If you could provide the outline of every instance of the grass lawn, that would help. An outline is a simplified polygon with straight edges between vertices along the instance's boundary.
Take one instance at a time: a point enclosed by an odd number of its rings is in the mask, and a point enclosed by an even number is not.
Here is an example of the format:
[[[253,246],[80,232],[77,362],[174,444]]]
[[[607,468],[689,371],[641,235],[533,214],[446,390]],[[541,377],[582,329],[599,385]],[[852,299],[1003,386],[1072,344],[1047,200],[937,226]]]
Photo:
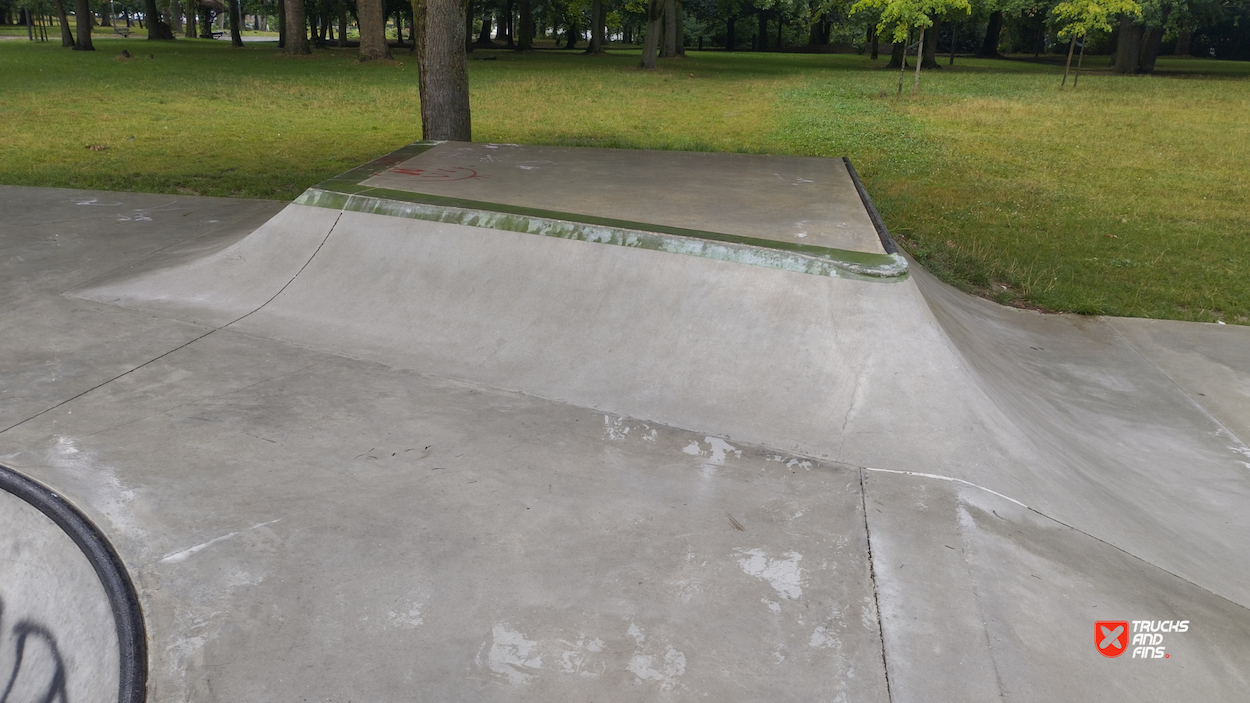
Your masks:
[[[852,157],[891,229],[924,265],[954,284],[1005,303],[1064,311],[1250,324],[1250,64],[1163,58],[1154,77],[1118,77],[1105,72],[1106,57],[1092,57],[1076,91],[1059,91],[1061,65],[1024,60],[988,61],[957,58],[955,67],[925,73],[920,98],[894,98],[897,74],[862,56],[695,52],[650,74],[636,70],[637,50],[593,58],[556,50],[527,55],[478,50],[470,64],[475,139],[485,141]],[[393,63],[357,64],[354,50],[323,49],[310,58],[285,58],[265,43],[234,50],[225,42],[190,40],[162,43],[112,38],[95,53],[63,51],[56,42],[0,41],[0,183],[156,192],[292,199],[304,188],[421,137],[413,57],[398,52]]]

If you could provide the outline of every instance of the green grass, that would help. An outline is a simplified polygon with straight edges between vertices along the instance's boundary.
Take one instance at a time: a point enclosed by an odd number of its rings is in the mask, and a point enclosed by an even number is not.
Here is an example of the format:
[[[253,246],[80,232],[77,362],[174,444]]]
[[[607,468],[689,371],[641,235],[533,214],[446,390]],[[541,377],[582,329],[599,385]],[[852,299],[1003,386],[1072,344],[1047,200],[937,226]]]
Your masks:
[[[637,51],[592,58],[576,52],[474,52],[498,60],[470,62],[475,139],[485,141],[852,157],[889,225],[908,250],[938,275],[962,288],[1011,304],[1059,311],[1250,323],[1250,64],[1164,58],[1153,77],[1110,76],[1105,57],[1091,57],[1077,91],[1059,91],[1060,64],[1042,62],[957,60],[956,67],[925,73],[920,98],[894,98],[897,75],[862,56],[836,55],[693,53],[652,73],[637,71]],[[173,193],[292,199],[306,187],[420,138],[415,66],[407,52],[388,63],[357,64],[354,50],[321,50],[310,58],[284,58],[269,44],[232,49],[226,42],[111,40],[95,53],[69,52],[52,43],[0,42],[0,127],[0,183]],[[118,58],[124,47],[136,58]]]

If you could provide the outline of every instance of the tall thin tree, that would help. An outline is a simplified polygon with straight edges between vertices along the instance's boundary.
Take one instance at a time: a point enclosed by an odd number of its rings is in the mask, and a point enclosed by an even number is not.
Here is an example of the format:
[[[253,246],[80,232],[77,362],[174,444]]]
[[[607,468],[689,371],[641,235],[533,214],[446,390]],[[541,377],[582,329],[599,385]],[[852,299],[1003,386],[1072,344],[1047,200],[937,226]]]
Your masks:
[[[62,47],[74,47],[74,37],[70,27],[66,9],[65,11],[64,0],[55,0],[55,6],[58,14],[61,33]]]
[[[648,7],[648,22],[646,28],[646,35],[644,39],[640,67],[649,70],[653,70],[657,68],[656,60],[661,38],[663,13],[664,13],[664,0],[649,0]]]

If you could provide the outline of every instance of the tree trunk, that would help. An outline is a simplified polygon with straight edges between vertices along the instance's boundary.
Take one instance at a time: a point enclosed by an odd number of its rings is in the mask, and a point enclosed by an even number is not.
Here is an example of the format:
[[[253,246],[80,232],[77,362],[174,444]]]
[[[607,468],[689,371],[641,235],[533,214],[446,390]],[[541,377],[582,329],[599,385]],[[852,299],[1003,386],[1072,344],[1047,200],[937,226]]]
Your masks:
[[[643,45],[640,67],[644,69],[652,70],[656,68],[656,56],[660,42],[661,22],[663,15],[664,0],[649,0],[648,9],[648,23],[646,29],[646,34]]]
[[[244,45],[242,41],[240,25],[241,23],[241,12],[239,4],[239,0],[228,0],[229,18],[231,37],[231,43],[233,47],[242,48]]]
[[[156,0],[146,0],[145,5],[145,9],[147,20],[148,39],[164,41],[167,40],[173,40],[174,36],[168,24],[160,20],[161,14],[156,5]]]
[[[1001,58],[998,47],[1003,25],[1003,15],[1002,11],[994,11],[990,16],[985,36],[980,50],[977,55],[983,58]]]
[[[912,96],[918,95],[921,69],[924,62],[923,56],[925,52],[925,38],[926,28],[921,26],[919,37],[917,51],[917,64],[916,68]]]
[[[1084,50],[1087,39],[1087,34],[1083,34],[1081,37],[1081,50],[1078,59],[1077,68],[1073,75],[1074,89],[1076,88],[1082,63]]]
[[[387,44],[385,34],[384,0],[358,0],[357,4],[360,35],[360,42],[358,60],[362,62],[390,58],[389,50]]]
[[[505,43],[507,48],[511,49],[515,48],[515,29],[514,6],[514,0],[507,0],[506,5],[506,27],[500,29],[505,29],[506,33]]]
[[[463,44],[466,52],[471,52],[474,50],[473,43],[473,20],[474,0],[463,0],[462,16],[463,22]]]
[[[183,32],[183,9],[177,0],[172,0],[170,4],[171,26],[171,31],[175,34]]]
[[[605,22],[604,5],[602,0],[593,0],[592,4],[591,13],[593,20],[590,43],[585,53],[593,55],[604,54]]]
[[[955,58],[957,33],[958,24],[953,22],[951,23],[951,38],[950,53],[948,65],[953,65],[954,59]]]
[[[686,56],[685,47],[684,21],[685,17],[684,10],[684,4],[682,0],[675,0],[675,4],[676,10],[675,14],[676,20],[676,54],[682,57]]]
[[[62,43],[62,47],[74,47],[74,38],[69,23],[63,0],[55,0],[55,5],[59,20]]]
[[[340,2],[339,7],[340,13],[338,19],[338,47],[343,48],[347,46],[348,22],[348,11],[346,2]]]
[[[101,18],[99,24],[99,26],[111,28],[113,25],[111,12],[108,4],[102,4],[100,12]]]
[[[1176,45],[1174,52],[1174,56],[1188,56],[1190,52],[1190,43],[1192,35],[1192,30],[1188,29],[1184,29],[1179,32]]]
[[[199,38],[206,39],[212,39],[212,30],[213,12],[209,7],[199,6]]]
[[[906,64],[906,43],[901,44],[895,40],[892,45],[891,61],[887,64],[886,68],[905,68]]]
[[[306,21],[303,0],[281,0],[285,3],[286,34],[284,52],[290,55],[307,55],[311,53],[307,35]],[[370,1],[375,2],[380,2],[380,0],[361,0],[361,4],[365,4]]]
[[[278,0],[277,4],[278,16],[278,29],[279,33],[278,48],[285,50],[286,46],[287,27],[286,14],[286,4],[285,0]]]
[[[516,47],[517,51],[528,52],[533,50],[533,20],[531,0],[519,0],[518,15],[517,21],[520,25]]]
[[[737,16],[730,16],[727,20],[727,31],[726,50],[732,52],[736,50],[735,28]]]
[[[922,55],[921,68],[928,69],[939,69],[940,67],[936,60],[937,40],[940,30],[940,21],[934,17],[932,27],[928,28],[928,32],[922,29],[921,36],[922,42],[927,34],[929,40],[923,44],[922,51],[917,52]]]
[[[476,42],[477,45],[486,46],[492,45],[491,36],[491,32],[493,25],[491,11],[485,11],[482,16],[481,29]]]
[[[1115,61],[1113,72],[1119,74],[1137,74],[1140,60],[1142,33],[1142,25],[1136,22],[1129,15],[1121,15]]]
[[[417,0],[413,7],[417,33],[420,108],[423,140],[471,141],[471,122],[468,83],[467,60],[464,49],[464,6],[460,0]]]
[[[676,56],[677,33],[676,12],[676,4],[675,0],[664,0],[664,27],[663,48],[661,53],[661,57],[666,58],[672,58]]]
[[[879,56],[879,36],[876,24],[874,23],[869,25],[869,37],[871,48],[870,58],[873,60],[877,60]]]
[[[197,37],[197,26],[196,5],[193,3],[188,3],[186,14],[186,21],[184,27],[184,38],[193,39]],[[279,11],[281,11],[281,3],[278,3]],[[281,36],[279,42],[279,48],[281,48]]]
[[[89,0],[75,0],[76,22],[78,34],[77,40],[72,48],[76,51],[94,51],[91,34],[92,21]]]
[[[1062,82],[1061,83],[1061,89],[1065,86],[1071,64],[1072,58],[1074,51],[1076,39],[1076,34],[1072,35],[1065,65],[1065,70]]]
[[[901,97],[901,93],[906,67],[906,53],[907,47],[910,42],[910,28],[908,28],[907,36],[902,44],[901,52],[902,62],[900,69],[898,82],[897,97]],[[897,46],[899,42],[895,41],[895,45]]]
[[[1163,5],[1160,26],[1151,28],[1146,31],[1142,44],[1140,58],[1140,73],[1147,74],[1153,73],[1166,26],[1168,21],[1171,8],[1169,5]]]
[[[576,48],[576,43],[580,34],[580,29],[578,26],[574,15],[570,12],[570,17],[567,23],[566,30],[566,43],[563,49],[572,49]]]

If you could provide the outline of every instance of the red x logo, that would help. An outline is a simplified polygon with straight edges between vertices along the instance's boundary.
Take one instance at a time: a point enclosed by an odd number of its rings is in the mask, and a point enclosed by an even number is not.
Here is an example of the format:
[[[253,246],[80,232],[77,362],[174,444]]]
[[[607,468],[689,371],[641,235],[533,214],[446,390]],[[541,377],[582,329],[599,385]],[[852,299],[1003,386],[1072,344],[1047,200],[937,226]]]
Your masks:
[[[1118,657],[1125,652],[1128,644],[1129,630],[1129,623],[1125,621],[1097,621],[1095,625],[1095,643],[1098,650],[1102,655],[1111,658]]]

